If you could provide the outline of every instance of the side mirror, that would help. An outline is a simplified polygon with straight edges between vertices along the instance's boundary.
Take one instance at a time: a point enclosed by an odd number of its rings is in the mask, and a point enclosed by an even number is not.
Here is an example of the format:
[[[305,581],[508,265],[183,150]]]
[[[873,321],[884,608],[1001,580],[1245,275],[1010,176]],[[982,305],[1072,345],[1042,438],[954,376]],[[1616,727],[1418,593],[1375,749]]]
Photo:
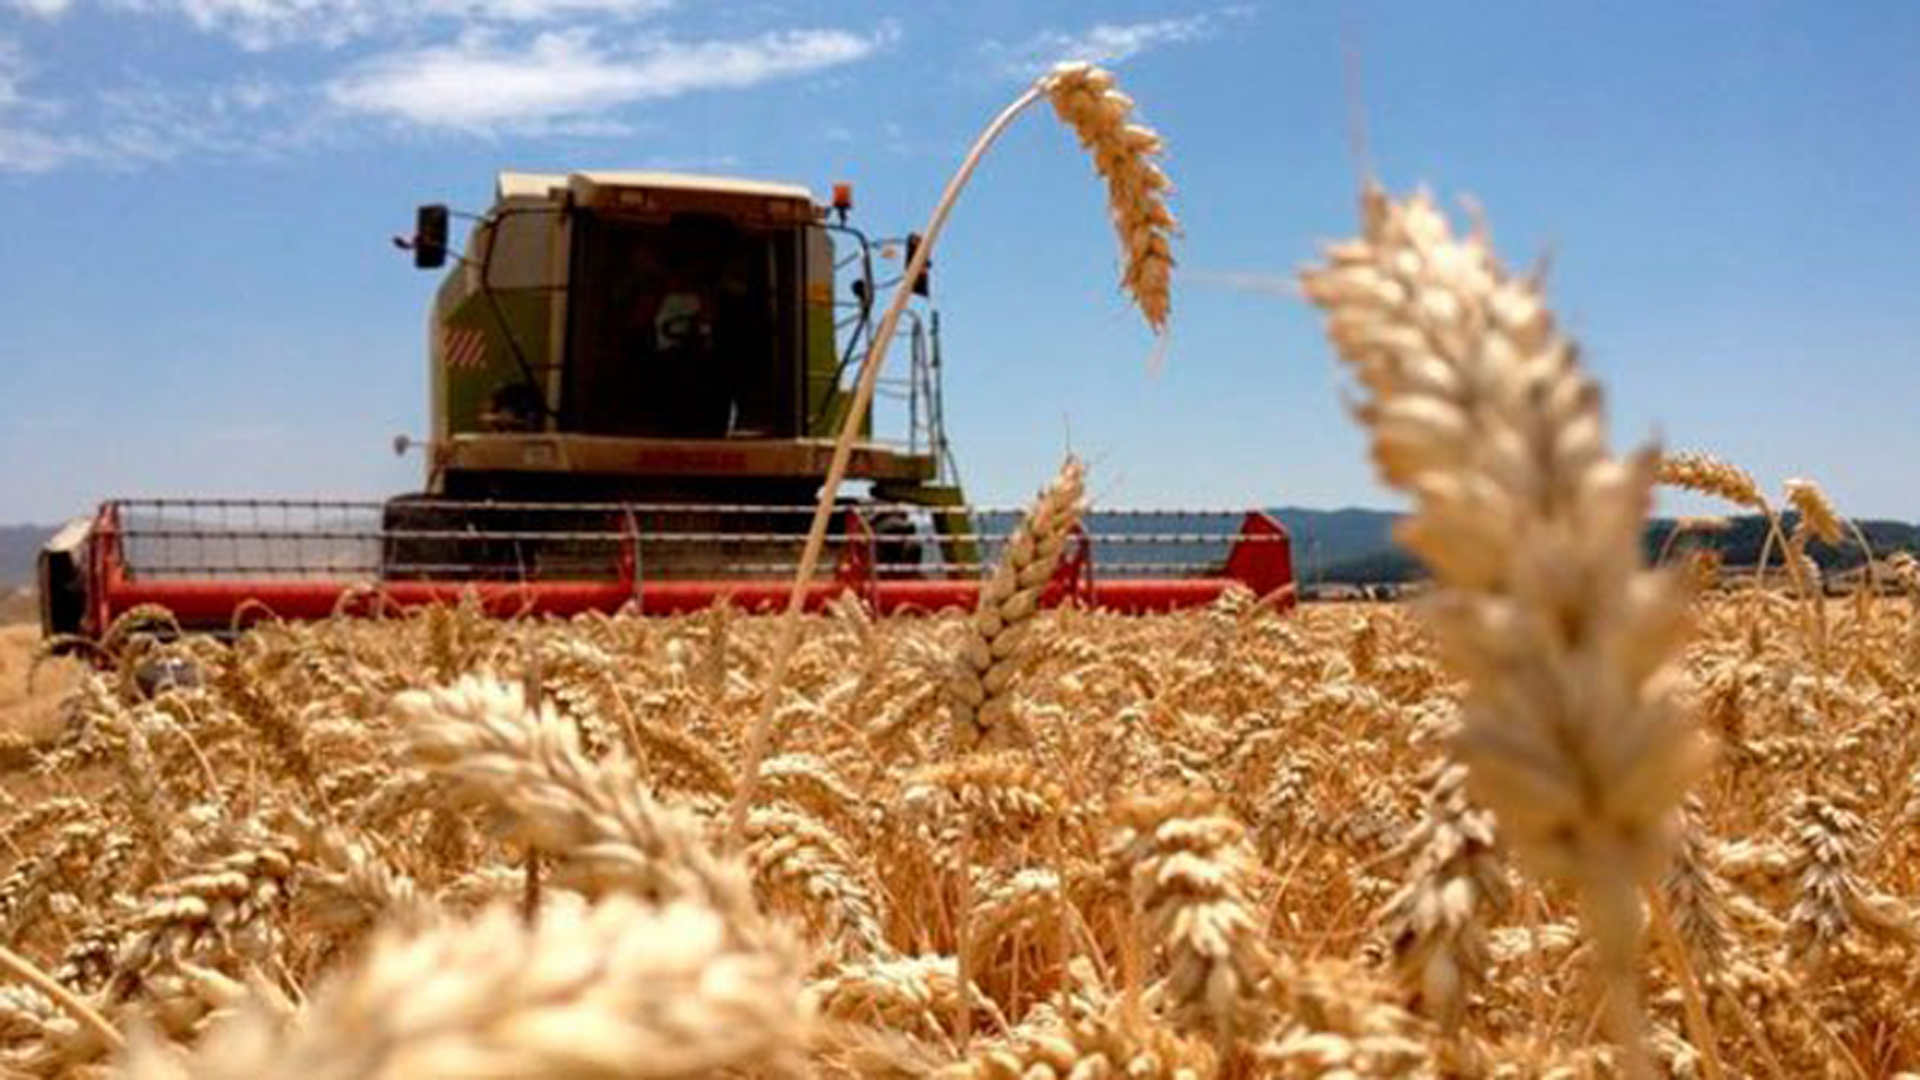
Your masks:
[[[445,263],[448,252],[449,211],[447,206],[440,204],[421,205],[417,211],[415,233],[411,244],[416,268],[429,269],[441,267]]]

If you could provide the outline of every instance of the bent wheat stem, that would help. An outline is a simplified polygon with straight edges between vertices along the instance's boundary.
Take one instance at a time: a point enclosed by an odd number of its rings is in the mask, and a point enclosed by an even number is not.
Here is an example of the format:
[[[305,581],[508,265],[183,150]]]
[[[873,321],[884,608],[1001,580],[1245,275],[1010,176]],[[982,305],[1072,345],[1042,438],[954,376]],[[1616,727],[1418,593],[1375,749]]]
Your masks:
[[[873,398],[880,370],[907,304],[959,196],[989,149],[1022,112],[1046,95],[1061,94],[1060,115],[1075,126],[1103,174],[1109,177],[1116,225],[1130,253],[1126,283],[1152,328],[1162,330],[1166,316],[1166,277],[1170,264],[1164,233],[1173,226],[1161,198],[1167,178],[1146,160],[1160,152],[1158,137],[1149,130],[1126,122],[1133,103],[1114,88],[1111,75],[1090,66],[1067,64],[1041,77],[992,119],[948,182],[922,233],[922,240],[907,264],[860,367],[853,400],[845,413],[780,623],[756,722],[750,731],[740,786],[730,807],[727,846],[732,851],[740,845],[759,782],[758,768],[767,751],[782,690],[799,637],[799,617],[823,550],[828,523],[851,458],[854,436]]]

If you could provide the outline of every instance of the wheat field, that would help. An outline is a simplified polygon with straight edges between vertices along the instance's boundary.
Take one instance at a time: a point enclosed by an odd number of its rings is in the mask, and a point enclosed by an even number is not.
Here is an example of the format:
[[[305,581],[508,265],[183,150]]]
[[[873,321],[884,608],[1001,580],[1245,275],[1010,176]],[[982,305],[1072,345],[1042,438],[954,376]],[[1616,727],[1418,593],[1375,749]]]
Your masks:
[[[506,623],[441,609],[401,622],[262,627],[231,644],[125,635],[120,669],[86,675],[31,767],[9,775],[0,920],[8,944],[131,1042],[122,1056],[44,993],[17,983],[0,991],[0,1034],[8,1070],[27,1075],[232,1076],[1214,1076],[1614,1076],[1588,985],[1592,958],[1569,890],[1527,875],[1508,854],[1497,820],[1468,799],[1447,749],[1461,728],[1461,690],[1406,607],[1307,607],[1282,615],[1235,593],[1211,611],[1143,619],[1064,610],[1035,616],[1013,694],[1032,739],[1012,748],[960,753],[941,680],[974,628],[966,617],[872,621],[853,605],[807,622],[741,852],[720,849],[772,623],[723,609],[684,619]],[[1920,1053],[1914,896],[1920,802],[1914,610],[1903,600],[1837,605],[1823,674],[1788,598],[1742,594],[1701,599],[1679,696],[1713,734],[1717,754],[1657,888],[1675,935],[1639,967],[1659,1074],[1696,1077],[1710,1052],[1725,1075],[1889,1076]],[[199,683],[144,692],[129,673],[160,654],[191,657]],[[1686,982],[1696,985],[1711,1049],[1686,1019]]]

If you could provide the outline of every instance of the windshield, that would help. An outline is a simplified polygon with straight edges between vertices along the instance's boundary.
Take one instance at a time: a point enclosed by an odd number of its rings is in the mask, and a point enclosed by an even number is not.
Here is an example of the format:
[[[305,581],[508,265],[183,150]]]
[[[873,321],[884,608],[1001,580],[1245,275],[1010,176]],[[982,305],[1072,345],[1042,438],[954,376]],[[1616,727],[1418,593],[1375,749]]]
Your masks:
[[[799,374],[796,323],[796,234],[743,228],[722,216],[681,214],[662,224],[581,213],[575,224],[564,417],[566,428],[584,433],[666,437],[791,437],[795,432],[795,388]]]

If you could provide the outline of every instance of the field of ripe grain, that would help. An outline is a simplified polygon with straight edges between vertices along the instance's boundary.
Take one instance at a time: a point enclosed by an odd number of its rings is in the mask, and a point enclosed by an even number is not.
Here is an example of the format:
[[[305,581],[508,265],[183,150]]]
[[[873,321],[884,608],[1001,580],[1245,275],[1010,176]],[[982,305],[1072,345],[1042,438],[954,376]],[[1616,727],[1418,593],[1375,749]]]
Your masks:
[[[0,761],[4,759],[10,739],[28,742],[51,735],[56,725],[59,703],[76,677],[78,667],[69,661],[50,660],[34,666],[40,643],[37,625],[25,622],[10,623],[0,620]]]
[[[1514,863],[1496,817],[1473,804],[1447,751],[1461,728],[1460,693],[1405,607],[1257,609],[1241,595],[1207,612],[1136,620],[1071,611],[1038,615],[1010,693],[1029,739],[1003,750],[961,755],[940,688],[974,628],[966,618],[872,621],[852,607],[807,622],[739,854],[724,853],[725,824],[774,624],[719,609],[697,618],[511,624],[442,609],[399,623],[264,627],[229,645],[122,637],[123,672],[166,654],[190,658],[198,681],[149,694],[112,671],[80,682],[62,739],[6,783],[54,793],[8,804],[0,921],[7,943],[118,1032],[149,1031],[126,1075],[263,1076],[1130,1075],[1611,1075],[1588,976],[1592,958],[1570,896]],[[1920,1055],[1915,919],[1920,887],[1920,659],[1906,602],[1834,608],[1823,671],[1792,601],[1751,594],[1702,602],[1678,694],[1713,735],[1717,756],[1683,819],[1681,843],[1649,889],[1668,928],[1638,966],[1660,1075],[1697,1076],[1709,1051],[1723,1075],[1890,1076]],[[38,989],[0,989],[0,1052],[12,1070],[55,1076],[105,1062],[104,1042]]]

